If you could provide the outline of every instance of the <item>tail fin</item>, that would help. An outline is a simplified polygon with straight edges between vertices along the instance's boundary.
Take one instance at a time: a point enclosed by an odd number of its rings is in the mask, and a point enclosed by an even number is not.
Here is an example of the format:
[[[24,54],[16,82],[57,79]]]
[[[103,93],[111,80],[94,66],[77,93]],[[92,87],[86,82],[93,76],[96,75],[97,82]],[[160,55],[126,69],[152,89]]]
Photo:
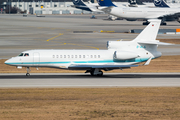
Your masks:
[[[72,0],[73,4],[76,5],[86,6],[82,0]]]
[[[101,6],[107,6],[108,7],[113,6],[117,7],[117,6],[113,4],[111,0],[97,0],[98,4]]]
[[[137,5],[135,4],[140,5],[145,5],[141,2],[143,1],[137,0],[128,0],[128,3],[131,5]]]
[[[154,0],[154,5],[157,7],[169,7],[165,1],[163,0]]]
[[[161,21],[162,20],[156,19],[150,19],[152,20],[147,20],[150,22],[148,26],[132,41],[135,41],[139,42],[142,41],[155,41],[158,33]]]
[[[128,3],[131,5],[136,5],[136,0],[128,0]]]

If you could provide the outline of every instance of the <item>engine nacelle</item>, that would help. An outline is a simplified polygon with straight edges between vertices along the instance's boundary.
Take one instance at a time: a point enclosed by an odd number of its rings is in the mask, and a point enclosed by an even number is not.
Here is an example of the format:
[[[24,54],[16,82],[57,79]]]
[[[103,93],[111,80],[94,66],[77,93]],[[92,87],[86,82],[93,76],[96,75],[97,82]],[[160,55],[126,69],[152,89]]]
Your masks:
[[[136,53],[127,51],[115,51],[114,54],[114,59],[121,60],[126,60],[136,58],[140,56]]]
[[[110,49],[118,49],[122,48],[126,46],[129,46],[130,45],[129,41],[107,41],[107,48]]]
[[[138,19],[125,19],[128,21],[136,21]]]

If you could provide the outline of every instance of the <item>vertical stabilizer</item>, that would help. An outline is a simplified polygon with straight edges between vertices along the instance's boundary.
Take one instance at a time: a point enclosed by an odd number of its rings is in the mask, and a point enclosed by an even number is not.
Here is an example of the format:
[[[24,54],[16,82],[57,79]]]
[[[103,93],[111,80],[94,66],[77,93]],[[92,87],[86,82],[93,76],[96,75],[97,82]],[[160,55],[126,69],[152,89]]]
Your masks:
[[[76,5],[86,6],[85,3],[81,0],[72,0],[73,4]]]
[[[112,6],[117,7],[117,6],[113,4],[111,0],[97,0],[97,1],[100,6],[104,6],[108,7]]]
[[[155,41],[158,33],[161,21],[162,20],[156,19],[150,19],[152,20],[147,20],[150,22],[148,26],[132,41],[138,41],[136,42],[141,41]]]
[[[169,7],[165,1],[163,0],[154,0],[154,5],[157,7],[168,7],[169,9]]]

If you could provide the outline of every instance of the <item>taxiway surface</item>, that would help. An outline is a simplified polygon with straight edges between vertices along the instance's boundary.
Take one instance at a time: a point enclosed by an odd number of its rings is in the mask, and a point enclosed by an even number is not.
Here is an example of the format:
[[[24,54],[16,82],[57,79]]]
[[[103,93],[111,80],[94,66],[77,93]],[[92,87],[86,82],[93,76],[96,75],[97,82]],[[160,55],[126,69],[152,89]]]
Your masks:
[[[90,19],[91,15],[47,15],[44,17],[37,17],[34,15],[28,15],[26,18],[21,15],[6,15],[2,14],[0,17],[0,24],[1,28],[0,31],[0,59],[8,59],[15,56],[19,54],[23,51],[33,49],[107,49],[106,47],[107,41],[114,41],[123,39],[124,40],[131,40],[135,38],[138,34],[131,34],[126,32],[132,29],[143,29],[147,26],[143,26],[142,23],[144,21],[134,21],[132,22],[124,20],[120,20],[112,21],[106,20],[107,15],[96,15],[97,19]],[[180,55],[180,46],[160,46],[158,51],[162,51],[163,55]],[[176,21],[172,22],[167,22],[167,26],[161,26],[160,29],[174,29],[179,28],[180,24]],[[180,39],[180,34],[175,35],[167,34],[157,35],[157,39]],[[123,33],[100,33],[99,30],[110,31],[118,31]],[[91,31],[93,31],[89,33],[85,32]]]
[[[23,74],[0,74],[0,88],[38,88],[61,87],[59,88],[64,87],[68,88],[73,87],[88,87],[92,88],[97,87],[180,87],[180,73],[125,73],[105,73],[105,75],[101,77],[95,76],[90,76],[89,74],[77,73],[66,73],[50,74],[44,73],[39,74],[35,73],[32,73],[31,76],[27,77]]]

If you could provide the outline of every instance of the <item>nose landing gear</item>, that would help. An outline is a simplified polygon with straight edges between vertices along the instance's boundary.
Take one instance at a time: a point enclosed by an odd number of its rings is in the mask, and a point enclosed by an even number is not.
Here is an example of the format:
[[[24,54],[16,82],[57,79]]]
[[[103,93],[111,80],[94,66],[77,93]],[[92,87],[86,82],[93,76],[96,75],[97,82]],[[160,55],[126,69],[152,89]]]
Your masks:
[[[31,71],[29,67],[26,68],[27,71],[26,76],[30,76],[30,73],[29,72]]]

